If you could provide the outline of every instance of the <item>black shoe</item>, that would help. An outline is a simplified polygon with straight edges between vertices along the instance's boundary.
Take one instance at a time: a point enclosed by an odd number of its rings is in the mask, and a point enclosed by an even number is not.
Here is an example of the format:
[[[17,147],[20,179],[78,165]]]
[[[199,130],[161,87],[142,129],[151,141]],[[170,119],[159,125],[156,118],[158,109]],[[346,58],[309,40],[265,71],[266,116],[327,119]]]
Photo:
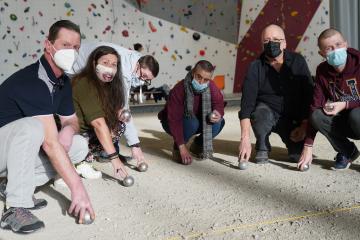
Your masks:
[[[44,223],[41,221],[27,209],[25,208],[11,207],[3,212],[0,223],[0,227],[4,229],[8,229],[14,231],[12,232],[21,233],[31,233],[45,227]]]
[[[36,210],[41,209],[47,206],[47,201],[44,199],[37,199],[33,196],[34,207],[30,208],[27,209],[32,210]],[[7,182],[5,178],[1,183],[0,181],[0,199],[4,201],[6,201],[6,193],[5,193]]]
[[[297,163],[298,163],[299,160],[301,156],[301,154],[293,153],[289,154],[288,153],[288,158],[290,162]]]
[[[264,164],[269,163],[268,156],[268,151],[257,151],[256,154],[255,158],[256,164]]]
[[[204,160],[209,159],[213,157],[213,156],[212,152],[211,154],[207,154],[207,155],[203,153],[203,147],[198,144],[194,141],[193,142],[190,147],[189,150],[193,155],[194,153],[194,156],[200,160]]]

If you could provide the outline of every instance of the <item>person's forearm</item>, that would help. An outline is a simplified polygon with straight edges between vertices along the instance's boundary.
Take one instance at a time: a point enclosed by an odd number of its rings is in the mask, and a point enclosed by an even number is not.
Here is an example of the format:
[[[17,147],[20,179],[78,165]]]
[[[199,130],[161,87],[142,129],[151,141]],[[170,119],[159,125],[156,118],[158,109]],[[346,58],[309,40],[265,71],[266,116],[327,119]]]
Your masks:
[[[47,155],[52,165],[58,174],[63,178],[65,182],[69,187],[71,191],[75,191],[75,190],[79,184],[82,184],[80,178],[76,172],[69,158],[62,145],[57,140],[57,139],[50,140],[46,139],[43,144],[43,149]]]
[[[241,135],[241,139],[249,139],[250,137],[250,132],[251,126],[250,119],[246,118],[241,120],[240,119]]]
[[[80,129],[79,125],[78,120],[77,118],[70,118],[72,119],[63,120],[61,124],[62,124],[62,129],[60,131],[65,128],[72,129],[73,133],[74,134],[78,133]]]
[[[114,146],[113,143],[110,130],[104,120],[104,123],[97,124],[94,126],[94,130],[97,137],[101,145],[107,154],[111,154],[115,152],[116,151]]]

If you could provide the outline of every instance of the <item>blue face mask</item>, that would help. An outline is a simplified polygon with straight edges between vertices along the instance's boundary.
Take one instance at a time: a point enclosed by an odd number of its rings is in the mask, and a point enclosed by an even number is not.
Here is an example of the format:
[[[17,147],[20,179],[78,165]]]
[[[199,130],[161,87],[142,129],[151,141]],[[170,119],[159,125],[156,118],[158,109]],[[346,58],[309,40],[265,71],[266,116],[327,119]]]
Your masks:
[[[346,48],[338,48],[340,49],[335,49],[335,50],[328,53],[327,52],[326,58],[328,63],[334,67],[338,67],[342,66],[346,64],[347,57],[347,53]]]
[[[206,83],[200,84],[197,80],[193,79],[192,81],[192,85],[193,89],[197,92],[200,92],[204,90],[208,87],[208,82]]]

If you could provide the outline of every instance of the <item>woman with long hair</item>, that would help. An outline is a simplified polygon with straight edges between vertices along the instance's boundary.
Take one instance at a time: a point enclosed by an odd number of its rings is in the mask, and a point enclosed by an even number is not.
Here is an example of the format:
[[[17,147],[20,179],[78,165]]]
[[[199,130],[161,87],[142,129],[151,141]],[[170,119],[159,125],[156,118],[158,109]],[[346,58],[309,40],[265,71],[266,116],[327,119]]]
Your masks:
[[[101,152],[105,152],[105,158],[112,163],[115,177],[123,179],[127,174],[123,164],[119,158],[118,151],[114,144],[118,142],[125,130],[125,119],[121,119],[121,113],[125,104],[125,100],[120,60],[118,53],[112,47],[102,46],[95,49],[90,55],[86,65],[81,72],[73,78],[73,100],[80,126],[80,133],[88,138],[90,151],[85,162],[77,166],[78,173],[82,175],[86,178],[101,178],[101,172],[95,171],[87,162],[93,161],[94,157],[99,157]]]

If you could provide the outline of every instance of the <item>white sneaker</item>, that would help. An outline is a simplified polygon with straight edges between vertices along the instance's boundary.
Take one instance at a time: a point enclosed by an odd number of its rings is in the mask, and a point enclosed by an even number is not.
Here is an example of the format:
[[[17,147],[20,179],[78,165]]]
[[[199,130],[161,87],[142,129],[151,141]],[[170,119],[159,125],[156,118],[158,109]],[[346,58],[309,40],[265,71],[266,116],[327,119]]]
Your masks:
[[[85,161],[82,162],[76,166],[76,170],[78,174],[82,176],[83,178],[88,179],[98,179],[102,177],[102,172],[100,171],[95,170],[92,165],[91,165]]]
[[[58,175],[57,175],[54,180],[54,187],[57,188],[68,188],[67,184],[66,184],[62,178]]]

